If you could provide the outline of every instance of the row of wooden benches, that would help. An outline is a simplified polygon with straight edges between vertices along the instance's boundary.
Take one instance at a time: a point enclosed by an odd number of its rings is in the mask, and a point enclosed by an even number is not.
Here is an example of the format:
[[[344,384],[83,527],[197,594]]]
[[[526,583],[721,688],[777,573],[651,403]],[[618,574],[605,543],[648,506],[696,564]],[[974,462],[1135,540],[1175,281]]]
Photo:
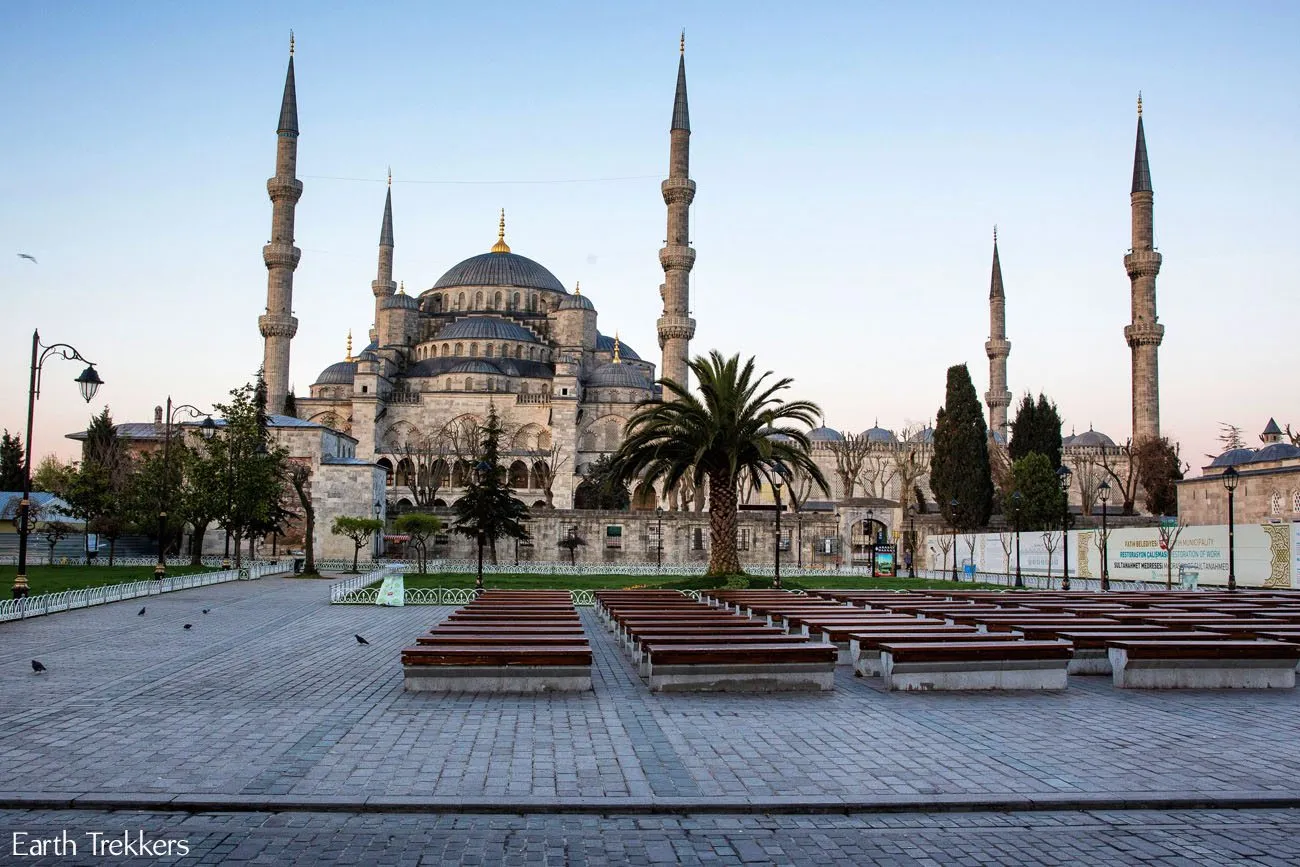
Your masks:
[[[758,691],[829,690],[834,686],[835,648],[755,619],[723,611],[688,598],[675,591],[601,591],[595,594],[598,616],[621,645],[628,652],[652,691]]]
[[[513,591],[491,590],[479,595],[474,601],[454,612],[400,654],[407,691],[526,692],[591,691],[592,651],[568,591]]]

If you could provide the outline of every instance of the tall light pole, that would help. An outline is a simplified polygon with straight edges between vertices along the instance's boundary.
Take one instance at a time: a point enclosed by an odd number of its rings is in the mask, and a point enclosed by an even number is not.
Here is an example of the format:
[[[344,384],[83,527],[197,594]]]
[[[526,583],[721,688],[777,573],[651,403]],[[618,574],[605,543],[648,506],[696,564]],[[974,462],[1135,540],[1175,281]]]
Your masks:
[[[1102,591],[1109,591],[1110,587],[1108,563],[1107,505],[1111,495],[1111,489],[1109,483],[1103,480],[1098,489],[1098,498],[1102,505],[1102,560],[1101,587]]]
[[[950,507],[953,555],[952,576],[952,581],[959,581],[957,565],[957,548],[956,531],[957,511],[960,505],[958,498],[953,498],[950,502]]]
[[[869,577],[874,577],[875,559],[875,548],[877,536],[874,525],[874,509],[867,509],[867,516],[868,549],[869,557]]]
[[[103,383],[93,364],[89,362],[74,348],[67,344],[42,345],[39,338],[39,331],[33,331],[32,346],[24,461],[23,489],[18,512],[19,551],[16,574],[12,590],[13,598],[23,598],[28,595],[29,589],[26,572],[27,543],[29,534],[31,481],[31,453],[35,402],[40,396],[40,380],[43,364],[54,353],[67,360],[77,360],[87,363],[85,370],[75,379],[82,397],[88,404]]]
[[[374,556],[377,561],[382,555],[381,546],[384,527],[381,525],[375,532]],[[382,505],[381,501],[376,501],[373,506],[373,510],[376,521],[381,521]]]
[[[780,564],[780,552],[781,534],[780,527],[781,505],[781,491],[782,483],[774,480],[772,484],[774,493],[776,513],[774,563],[774,572],[773,589],[781,589]]]
[[[1229,556],[1228,590],[1233,591],[1237,590],[1235,571],[1235,539],[1234,516],[1234,495],[1239,479],[1239,474],[1235,467],[1230,466],[1223,472],[1223,482],[1228,494],[1228,516]]]
[[[191,418],[197,418],[201,415],[206,415],[205,423],[200,425],[200,430],[205,437],[210,438],[215,432],[215,425],[210,416],[193,405],[185,404],[173,407],[172,400],[168,395],[166,402],[163,449],[163,467],[159,495],[158,540],[158,558],[154,571],[154,580],[161,580],[166,575],[165,541],[168,503],[171,486],[169,467],[169,450],[173,422],[176,415],[184,410]]]
[[[1067,592],[1070,588],[1069,569],[1069,559],[1068,555],[1069,547],[1068,531],[1069,527],[1069,512],[1068,499],[1072,472],[1067,466],[1063,465],[1058,468],[1057,473],[1063,498],[1062,533],[1063,569],[1062,590]]]
[[[477,492],[480,502],[475,504],[478,512],[476,517],[477,529],[476,535],[477,539],[477,568],[475,589],[478,594],[484,590],[483,573],[483,556],[485,541],[485,530],[482,525],[482,494],[481,490]],[[485,461],[481,461],[475,466],[476,481],[480,487],[485,483],[488,473],[493,472],[494,468]]]
[[[915,578],[916,531],[915,530],[915,518],[916,512],[915,505],[909,505],[908,511],[910,526],[909,557],[908,566],[909,578]]]
[[[1011,498],[1013,506],[1013,514],[1015,537],[1016,560],[1015,575],[1015,587],[1022,590],[1024,586],[1021,571],[1021,553],[1020,540],[1021,526],[1020,521],[1023,498],[1022,493],[1017,490],[1012,493]]]
[[[657,558],[657,571],[662,571],[663,538],[662,531],[662,523],[664,510],[662,506],[656,508],[657,522],[657,544],[656,548]]]

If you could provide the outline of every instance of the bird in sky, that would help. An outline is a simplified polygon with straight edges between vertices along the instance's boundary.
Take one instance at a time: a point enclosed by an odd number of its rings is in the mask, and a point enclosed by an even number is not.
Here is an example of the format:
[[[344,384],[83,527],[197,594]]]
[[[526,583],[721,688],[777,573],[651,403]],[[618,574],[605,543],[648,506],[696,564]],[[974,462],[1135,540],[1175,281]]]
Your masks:
[[[209,608],[205,608],[201,610],[204,615],[205,615],[209,613],[211,609]]]
[[[33,659],[31,662],[32,670],[33,668],[34,673],[39,674],[47,670],[45,666],[38,660]]]
[[[24,253],[17,253],[18,257],[29,260],[34,264],[38,264],[36,258],[30,254]]]
[[[137,615],[138,616],[143,616],[146,612],[146,607],[142,607],[139,611]]]
[[[188,630],[192,629],[192,625],[193,624],[188,623],[184,624],[183,629]]]
[[[359,645],[369,645],[369,642],[362,636],[357,633],[354,637]]]

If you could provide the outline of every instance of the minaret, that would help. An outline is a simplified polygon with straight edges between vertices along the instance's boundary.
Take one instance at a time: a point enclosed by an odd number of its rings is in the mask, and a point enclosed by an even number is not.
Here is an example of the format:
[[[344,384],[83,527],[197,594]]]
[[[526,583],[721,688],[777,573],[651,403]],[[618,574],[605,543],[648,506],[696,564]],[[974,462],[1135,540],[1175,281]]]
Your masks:
[[[666,277],[660,290],[664,305],[663,312],[657,323],[659,341],[662,351],[661,376],[686,386],[688,382],[689,342],[695,331],[695,321],[689,317],[689,278],[696,252],[690,247],[689,224],[689,207],[695,195],[696,185],[689,177],[689,141],[690,133],[684,58],[684,35],[683,31],[670,136],[670,173],[660,187],[667,209],[667,243],[660,251],[660,260]]]
[[[989,432],[1001,436],[1003,444],[1007,442],[1008,426],[1007,411],[1012,398],[1007,386],[1007,359],[1012,345],[1006,338],[1005,311],[1005,299],[997,241],[997,230],[995,225],[993,239],[993,259],[989,299],[990,313],[990,338],[986,343],[986,353],[989,359],[989,390],[984,397],[990,413]]]
[[[302,253],[294,244],[294,210],[304,188],[296,176],[297,139],[299,135],[293,60],[294,44],[291,32],[290,54],[277,133],[276,173],[266,184],[273,207],[271,240],[263,249],[263,258],[268,271],[267,301],[265,314],[259,317],[258,323],[264,342],[263,374],[267,385],[266,412],[274,414],[282,413],[288,388],[290,344],[299,324],[292,314],[292,291],[293,275]]]
[[[1125,338],[1131,350],[1132,364],[1132,438],[1134,446],[1147,439],[1159,437],[1158,348],[1164,335],[1164,326],[1158,323],[1156,305],[1156,279],[1163,257],[1154,249],[1153,197],[1142,115],[1142,101],[1139,93],[1136,144],[1131,194],[1132,248],[1123,261],[1131,283],[1131,324],[1124,329]]]
[[[372,282],[372,290],[375,297],[375,323],[382,338],[383,332],[379,325],[381,318],[383,301],[396,293],[397,286],[393,279],[393,260],[394,244],[392,218],[392,201],[391,194],[392,176],[390,168],[388,175],[388,187],[382,221],[379,245],[377,275],[376,280]]]

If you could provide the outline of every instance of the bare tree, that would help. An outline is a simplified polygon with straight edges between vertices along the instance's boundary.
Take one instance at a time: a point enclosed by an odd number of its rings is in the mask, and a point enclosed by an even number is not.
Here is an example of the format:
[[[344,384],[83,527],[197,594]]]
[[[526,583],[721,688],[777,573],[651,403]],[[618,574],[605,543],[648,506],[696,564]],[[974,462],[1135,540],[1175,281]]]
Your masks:
[[[1047,577],[1050,588],[1050,583],[1052,575],[1052,560],[1054,553],[1060,542],[1060,536],[1056,533],[1050,530],[1042,533],[1043,543],[1048,555],[1047,560]]]
[[[569,461],[571,457],[564,453],[560,445],[553,441],[548,449],[542,449],[540,445],[541,439],[539,434],[538,443],[534,449],[535,455],[539,457],[539,474],[548,508],[553,508],[553,485],[560,472]]]
[[[1187,524],[1180,521],[1174,524],[1166,524],[1162,523],[1158,530],[1161,546],[1166,552],[1166,590],[1172,590],[1172,568],[1173,554],[1179,538]]]
[[[1222,445],[1222,451],[1226,451],[1243,448],[1246,446],[1242,435],[1243,431],[1241,427],[1225,422],[1220,422],[1220,434],[1218,439]],[[1213,455],[1207,455],[1207,457],[1213,458]]]
[[[1011,555],[1014,545],[1015,535],[1012,531],[1006,530],[1000,530],[998,533],[999,542],[1001,547],[1004,552],[1004,574],[1007,578],[1009,583],[1011,571]]]
[[[860,480],[862,485],[868,496],[885,498],[890,484],[897,475],[893,453],[872,450],[864,459]]]
[[[865,434],[844,434],[842,440],[832,440],[827,443],[835,458],[835,471],[841,482],[844,500],[852,498],[860,476],[865,458],[869,452],[871,444]]]
[[[920,480],[929,471],[929,451],[923,443],[912,441],[922,429],[919,425],[900,431],[900,441],[893,452],[894,473],[899,482],[900,492],[899,500],[903,516],[907,515],[909,506],[913,505],[914,493]]]
[[[1093,539],[1093,543],[1097,550],[1101,565],[1098,577],[1100,579],[1107,574],[1108,566],[1106,559],[1108,552],[1108,544],[1110,535],[1113,533],[1113,528],[1107,526],[1105,529],[1101,528],[1095,528]]]
[[[944,534],[939,534],[933,537],[933,538],[941,553],[941,560],[938,566],[940,571],[946,568],[949,552],[953,550],[953,540],[951,536]],[[927,564],[931,570],[935,570],[935,564]]]
[[[1293,445],[1300,446],[1300,431],[1293,432],[1290,424],[1288,423],[1285,428],[1285,433]]]
[[[968,553],[967,562],[971,564],[974,568],[975,564],[974,551],[976,546],[977,538],[975,534],[967,534],[962,537],[967,547]]]
[[[1099,460],[1102,471],[1114,481],[1114,486],[1121,498],[1123,515],[1135,515],[1135,505],[1140,477],[1138,455],[1131,438],[1114,453],[1102,449]]]
[[[286,476],[296,495],[303,512],[305,523],[303,548],[305,556],[303,574],[313,575],[317,573],[314,556],[315,509],[312,503],[310,484],[311,466],[305,459],[287,459],[285,466]]]
[[[439,490],[450,482],[450,467],[448,460],[452,455],[452,443],[445,426],[432,433],[402,443],[396,450],[399,460],[408,462],[410,467],[405,478],[415,506],[421,509],[431,508],[435,503]]]
[[[1080,455],[1075,461],[1073,476],[1080,492],[1081,502],[1081,514],[1085,516],[1091,516],[1097,501],[1099,488],[1106,474],[1095,455]]]

